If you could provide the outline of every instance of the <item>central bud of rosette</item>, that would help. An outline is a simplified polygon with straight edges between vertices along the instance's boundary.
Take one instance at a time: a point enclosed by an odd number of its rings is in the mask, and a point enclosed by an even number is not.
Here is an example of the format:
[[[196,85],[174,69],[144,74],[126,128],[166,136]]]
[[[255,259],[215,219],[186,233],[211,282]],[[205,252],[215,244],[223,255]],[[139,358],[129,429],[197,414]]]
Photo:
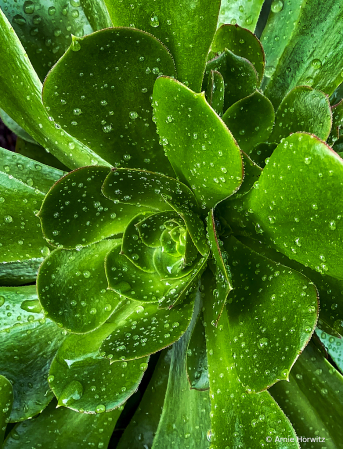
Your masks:
[[[41,266],[38,278],[38,290],[40,300],[47,316],[72,332],[89,332],[105,322],[122,303],[128,299],[145,303],[156,303],[157,308],[169,309],[184,302],[191,290],[197,285],[199,277],[205,268],[209,252],[199,205],[192,191],[183,183],[161,174],[135,169],[109,169],[105,167],[84,167],[68,174],[53,186],[45,198],[39,214],[45,239],[56,248]]]

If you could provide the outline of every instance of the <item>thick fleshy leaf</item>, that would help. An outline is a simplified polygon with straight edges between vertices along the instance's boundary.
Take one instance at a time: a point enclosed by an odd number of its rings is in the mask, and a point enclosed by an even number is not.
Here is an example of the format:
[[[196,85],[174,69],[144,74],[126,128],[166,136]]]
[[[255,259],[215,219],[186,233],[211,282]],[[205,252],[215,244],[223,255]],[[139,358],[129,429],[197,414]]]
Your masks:
[[[258,78],[258,74],[252,63],[243,57],[236,55],[226,48],[223,53],[211,61],[207,63],[203,84],[205,90],[208,82],[208,77],[212,70],[216,70],[223,76],[225,89],[224,100],[224,111],[239,100],[253,93],[259,85]]]
[[[212,449],[221,449],[227,447],[251,447],[252,438],[260,444],[267,444],[267,448],[280,449],[280,443],[275,442],[275,438],[282,435],[286,435],[296,441],[296,436],[294,430],[286,417],[268,392],[264,391],[258,394],[254,393],[248,393],[239,381],[233,356],[230,346],[230,334],[228,316],[226,309],[224,309],[218,329],[212,323],[216,317],[212,312],[212,304],[215,300],[211,291],[213,287],[209,281],[205,283],[205,309],[204,313],[208,362],[209,370],[211,405],[211,429],[209,433]],[[296,442],[288,442],[287,449],[295,449],[300,448]]]
[[[122,232],[133,217],[138,213],[137,207],[126,205],[117,205],[103,195],[101,191],[102,185],[109,172],[107,167],[85,167],[68,174],[57,183],[53,187],[44,199],[39,215],[44,235],[51,244],[68,248],[81,247]]]
[[[69,167],[74,168],[81,166],[98,164],[107,165],[107,163],[85,146],[62,130],[55,127],[42,103],[41,97],[42,85],[28,58],[20,41],[0,8],[0,45],[3,50],[2,57],[2,63],[0,67],[0,76],[1,88],[0,107],[27,132],[30,136],[58,158],[64,164]]]
[[[13,391],[11,382],[4,376],[0,375],[0,444],[2,444],[4,437],[5,432],[7,423],[9,418],[12,406],[13,400]]]
[[[265,58],[263,49],[261,43],[253,33],[247,29],[248,27],[241,28],[240,26],[227,24],[220,27],[215,34],[211,47],[211,51],[214,53],[221,53],[225,51],[225,49],[231,50],[234,54],[242,57],[251,62],[255,68],[259,76],[259,80],[261,81],[264,73]]]
[[[298,435],[310,440],[300,441],[301,447],[315,447],[314,442],[318,444],[321,440],[327,449],[336,449],[341,445],[343,434],[341,423],[341,409],[343,401],[343,378],[325,358],[320,350],[311,342],[301,355],[291,371],[289,383],[281,382],[272,387],[270,391],[272,395],[282,408],[292,423]]]
[[[44,257],[40,257],[42,258],[37,258],[25,260],[22,260],[18,262],[8,262],[0,264],[0,286],[16,286],[33,283],[35,282],[40,264],[44,261]]]
[[[343,244],[343,223],[341,219],[343,212],[343,201],[340,196],[335,193],[341,190],[341,179],[343,175],[343,161],[331,148],[314,136],[301,133],[297,133],[285,139],[274,151],[254,188],[244,198],[244,209],[248,212],[250,222],[240,222],[245,226],[251,226],[246,232],[259,235],[259,240],[272,243],[274,247],[289,257],[322,273],[343,280],[343,266],[341,255]],[[245,219],[244,214],[240,213],[240,220]]]
[[[0,108],[0,117],[2,121],[5,125],[8,128],[18,137],[32,143],[36,143],[34,139],[23,129],[4,111]]]
[[[209,388],[208,368],[207,359],[205,333],[202,314],[199,315],[195,325],[188,345],[186,359],[187,375],[191,388],[197,390],[208,390]]]
[[[188,345],[192,330],[195,324],[196,318],[199,312],[199,296],[196,300],[196,308],[192,321],[185,335],[172,346],[172,358],[168,384],[161,417],[153,444],[152,449],[179,448],[195,448],[208,449],[210,445],[206,435],[210,427],[210,400],[208,391],[191,390],[187,379],[185,359]]]
[[[50,114],[61,127],[89,147],[112,165],[142,168],[172,174],[172,170],[159,143],[155,125],[152,121],[152,109],[149,97],[152,93],[154,82],[160,74],[175,76],[173,59],[166,48],[153,36],[138,30],[125,28],[103,30],[75,41],[51,71],[45,81],[43,91],[43,101]],[[101,79],[101,83],[94,82]]]
[[[244,0],[240,0],[233,2],[230,0],[222,0],[221,5],[218,22],[219,26],[223,24],[227,24],[238,25],[245,28],[249,29],[250,31],[254,31],[259,17],[263,2],[263,0],[253,0],[248,2]]]
[[[139,208],[137,212],[152,211],[156,210],[158,212],[175,210],[181,217],[185,223],[194,243],[198,250],[202,255],[206,255],[208,250],[205,237],[203,224],[199,217],[199,208],[195,197],[192,192],[187,186],[176,180],[160,174],[141,170],[120,169],[116,169],[109,174],[104,183],[102,190],[105,196],[117,203],[128,204]]]
[[[316,333],[320,339],[326,350],[336,364],[342,374],[343,372],[343,346],[342,339],[317,329]]]
[[[120,247],[121,241],[109,239],[90,245],[79,250],[71,250],[57,249],[44,261],[40,268],[37,280],[37,291],[46,316],[68,331],[79,333],[89,332],[97,328],[106,321],[118,305],[121,299],[116,293],[107,289],[108,284],[105,272],[105,259],[108,253],[115,248]]]
[[[336,89],[330,98],[330,104],[333,105],[333,106],[338,104],[343,98],[343,81]]]
[[[138,0],[132,0],[130,7],[120,0],[104,0],[106,4],[114,26],[136,27],[152,34],[167,46],[175,59],[178,79],[196,92],[200,91],[207,55],[215,32],[220,5],[220,0],[203,0],[199,2],[189,2],[189,0],[180,0],[176,2],[172,0],[146,0],[142,2]]]
[[[58,404],[76,411],[82,411],[86,413],[100,413],[112,410],[120,406],[136,391],[144,373],[147,367],[148,357],[126,362],[118,362],[110,365],[109,360],[99,356],[98,352],[102,342],[114,327],[111,320],[93,332],[81,335],[69,335],[59,349],[51,365],[49,375],[49,384],[58,400]]]
[[[287,379],[291,368],[293,364],[309,340],[316,324],[318,313],[317,291],[315,287],[307,278],[296,271],[261,256],[248,248],[233,237],[223,240],[224,246],[227,253],[227,262],[230,267],[234,290],[228,295],[227,308],[230,326],[230,346],[232,350],[238,377],[245,388],[249,391],[262,391],[277,381]]]
[[[327,96],[322,92],[315,90],[308,86],[298,86],[290,91],[283,99],[276,113],[275,124],[273,131],[269,138],[269,142],[277,142],[295,132],[302,131],[314,134],[321,139],[325,141],[328,137],[330,133],[332,122],[332,118],[329,100]]]
[[[55,399],[40,415],[30,420],[16,425],[9,435],[4,445],[4,449],[19,449],[35,447],[39,444],[43,447],[48,447],[52,449],[70,448],[77,449],[83,449],[87,447],[107,448],[109,442],[118,418],[123,410],[119,408],[111,412],[94,415],[79,413],[73,411],[66,408],[57,408]]]
[[[215,325],[217,325],[226,302],[228,295],[232,289],[232,284],[230,268],[227,262],[228,255],[224,249],[222,241],[218,237],[213,209],[209,213],[207,219],[207,231],[211,250],[215,260],[214,271],[216,286],[214,293],[216,300],[213,304],[215,319]]]
[[[190,323],[192,317],[194,306],[195,294],[194,290],[188,294],[180,305],[178,304],[171,309],[158,309],[158,304],[147,304],[141,305],[138,303],[137,308],[132,314],[118,324],[114,330],[103,342],[100,349],[101,355],[107,357],[112,361],[129,360],[140,358],[151,354],[161,350],[178,340],[186,331]]]
[[[225,123],[233,135],[241,149],[250,155],[254,147],[259,143],[267,141],[271,133],[274,123],[275,116],[273,107],[270,101],[263,95],[259,91],[255,91],[254,93],[247,97],[240,100],[232,105],[225,113],[222,118]]]
[[[95,30],[99,30],[112,27],[113,25],[111,20],[104,0],[81,0],[81,4],[87,18],[94,31]]]
[[[219,72],[215,70],[211,70],[211,71],[208,77],[208,82],[206,92],[206,98],[208,102],[217,114],[220,115],[222,114],[224,105],[224,95],[225,89],[224,80],[222,76]]]
[[[2,306],[4,313],[12,313],[20,304],[23,309],[17,317],[18,324],[1,333],[0,346],[0,373],[9,379],[13,386],[14,401],[10,417],[11,422],[25,420],[41,412],[51,400],[53,395],[49,388],[47,380],[50,365],[58,347],[64,339],[62,331],[52,321],[41,319],[41,314],[37,314],[32,310],[26,322],[21,323],[22,319],[18,319],[28,315],[26,312],[30,307],[37,308],[38,300],[23,300],[23,294],[6,295],[6,302],[10,309],[5,311],[6,305]]]
[[[341,136],[343,136],[342,130],[343,126],[343,98],[340,102],[332,107],[332,127],[330,135],[328,142],[331,144],[335,143]]]
[[[253,149],[250,153],[250,158],[262,168],[264,168],[265,167],[267,158],[269,158],[277,146],[279,144],[275,143],[269,143],[265,142],[259,144],[255,147]]]
[[[140,403],[130,422],[126,428],[118,444],[117,449],[141,449],[145,447],[152,448],[153,441],[159,422],[163,407],[168,380],[170,367],[172,350],[165,350],[160,356],[151,379]]]
[[[84,13],[79,0],[69,4],[62,0],[53,1],[49,0],[35,0],[27,2],[22,1],[18,2],[14,0],[1,0],[0,5],[7,18],[12,25],[26,52],[37,74],[42,81],[47,73],[63,54],[66,51],[72,40],[71,35],[80,36],[91,33],[93,31]]]
[[[208,104],[203,93],[196,94],[177,81],[163,76],[157,80],[154,87],[153,99],[154,109],[158,131],[163,143],[167,155],[176,173],[181,181],[190,185],[196,197],[204,208],[210,208],[236,191],[242,182],[243,170],[240,150],[231,134],[217,115]]]
[[[286,93],[298,85],[308,85],[331,95],[342,80],[343,61],[341,57],[343,46],[340,31],[340,24],[343,18],[343,12],[341,3],[334,0],[328,0],[324,2],[320,0],[309,1],[305,0],[289,0],[281,2],[276,2],[269,17],[267,25],[263,33],[262,41],[266,55],[267,64],[266,75],[272,77],[266,89],[266,94],[276,108]]]
[[[239,190],[236,194],[236,198],[245,195],[253,187],[254,183],[258,180],[260,175],[262,171],[260,167],[252,160],[250,156],[249,156],[243,152],[244,170],[244,179],[242,184]],[[223,207],[228,203],[229,203],[230,199],[221,203],[216,210],[217,211]]]

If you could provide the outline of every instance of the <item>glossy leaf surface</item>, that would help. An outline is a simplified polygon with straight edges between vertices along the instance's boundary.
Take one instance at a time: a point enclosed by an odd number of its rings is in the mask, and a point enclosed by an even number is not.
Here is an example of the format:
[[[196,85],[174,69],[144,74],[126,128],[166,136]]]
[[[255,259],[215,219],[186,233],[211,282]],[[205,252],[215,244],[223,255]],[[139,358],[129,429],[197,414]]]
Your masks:
[[[236,447],[243,444],[250,448],[252,434],[255,440],[264,445],[268,437],[268,447],[278,449],[280,448],[280,444],[274,441],[275,437],[282,435],[295,438],[295,432],[286,417],[268,392],[264,391],[258,394],[248,393],[238,379],[234,359],[230,349],[230,335],[227,311],[224,309],[218,329],[212,323],[216,316],[211,311],[214,298],[211,291],[211,283],[206,280],[205,291],[206,299],[204,316],[206,325],[206,339],[210,381],[211,409],[211,431],[209,432],[213,449],[221,449],[225,447]],[[299,448],[298,443],[287,443],[287,449]]]
[[[218,22],[219,22],[219,25],[226,24],[240,25],[241,27],[246,28],[252,31],[255,29],[263,3],[263,0],[254,0],[247,2],[243,0],[239,0],[235,2],[228,0],[222,0],[221,5]]]
[[[222,76],[219,72],[215,70],[211,70],[211,71],[208,77],[208,82],[206,92],[206,99],[210,105],[218,115],[222,115],[224,104],[224,95],[225,89],[224,80]]]
[[[115,410],[111,412],[94,415],[78,413],[66,408],[57,408],[55,399],[40,415],[33,419],[17,425],[11,432],[5,442],[4,449],[22,449],[26,446],[28,447],[37,445],[37,442],[43,446],[53,449],[57,449],[71,447],[74,449],[82,449],[88,446],[93,447],[103,448],[107,447],[118,418],[121,412],[121,408]]]
[[[196,94],[180,83],[170,78],[163,77],[155,82],[153,98],[157,127],[167,155],[177,175],[181,181],[188,184],[192,189],[196,197],[203,207],[210,208],[223,199],[229,196],[237,190],[242,181],[242,162],[239,148],[224,124],[213,111],[206,101],[203,94]]]
[[[112,27],[113,25],[111,20],[104,0],[81,0],[81,5],[84,11],[86,16],[94,31],[106,28]]]
[[[152,110],[150,100],[154,83],[159,74],[175,76],[173,59],[166,48],[152,36],[139,30],[121,28],[103,30],[75,41],[49,74],[45,81],[43,91],[43,102],[56,122],[65,130],[74,136],[111,164],[115,166],[121,166],[143,168],[172,174],[172,170],[159,143],[152,117]]]
[[[325,141],[328,137],[331,129],[332,121],[330,106],[328,98],[324,93],[314,90],[307,86],[298,86],[288,93],[281,102],[276,114],[275,125],[272,133],[269,138],[269,142],[280,142],[281,139],[289,136],[289,135],[298,131],[302,131],[314,134],[321,139]]]
[[[244,26],[243,28],[237,25],[226,24],[220,27],[215,34],[211,47],[211,51],[215,53],[222,53],[226,49],[231,50],[236,55],[243,57],[252,63],[256,70],[259,76],[259,80],[261,81],[264,73],[265,58],[263,49],[261,44],[255,35]]]
[[[199,315],[193,330],[188,344],[186,361],[187,371],[187,375],[191,388],[200,391],[209,389],[208,366],[207,361],[205,331],[203,323],[202,313]]]
[[[299,436],[310,438],[320,437],[322,442],[329,449],[336,449],[341,444],[343,433],[340,417],[340,412],[343,400],[343,379],[341,375],[325,358],[320,350],[311,342],[300,356],[291,372],[289,383],[281,382],[272,387],[271,393],[289,418]],[[301,447],[309,448],[312,440],[302,443]],[[318,432],[313,432],[314,428]]]
[[[340,261],[342,242],[342,225],[340,220],[343,212],[343,205],[339,196],[335,195],[335,190],[341,190],[341,178],[343,174],[343,164],[341,158],[326,145],[314,136],[298,133],[284,140],[274,151],[255,188],[245,198],[245,208],[254,211],[250,216],[258,232],[262,232],[262,239],[273,243],[277,249],[289,257],[320,272],[343,280],[343,266]],[[291,167],[298,167],[295,177]]]
[[[103,183],[110,170],[105,167],[84,167],[67,175],[54,185],[44,200],[39,214],[44,235],[52,245],[69,248],[81,247],[101,240],[124,231],[125,227],[137,212],[137,207],[116,205],[101,193]]]
[[[108,283],[105,271],[105,258],[110,251],[120,245],[121,240],[106,240],[93,244],[79,250],[70,250],[58,249],[52,252],[40,267],[37,282],[37,291],[46,316],[57,323],[66,330],[77,333],[89,332],[97,328],[107,320],[119,303],[121,299],[116,293],[107,289]]]
[[[333,143],[337,141],[341,136],[343,136],[342,130],[343,126],[343,98],[340,102],[332,107],[332,127],[329,139],[329,143]]]
[[[86,165],[100,164],[108,165],[88,148],[60,129],[56,128],[50,120],[47,112],[43,106],[41,98],[42,85],[27,56],[24,49],[10,24],[0,8],[0,45],[4,49],[0,71],[0,79],[2,87],[2,94],[0,100],[0,107],[30,135],[45,148],[50,151],[67,166],[73,168]],[[8,72],[16,75],[8,77]]]
[[[2,445],[7,424],[11,410],[13,401],[13,392],[11,382],[4,376],[0,375],[0,433],[0,441]]]
[[[101,413],[115,409],[124,403],[136,390],[147,367],[148,357],[126,362],[118,362],[110,365],[109,360],[102,357],[98,354],[100,345],[113,328],[113,324],[109,321],[95,331],[82,335],[69,335],[59,349],[51,365],[49,376],[49,384],[58,400],[59,406],[64,406],[76,411],[83,411],[87,413]]]
[[[275,116],[273,107],[270,101],[263,95],[259,91],[255,91],[253,94],[240,100],[227,109],[222,119],[233,135],[241,149],[250,155],[254,147],[259,143],[267,141],[271,133],[274,123]]]
[[[152,34],[167,46],[175,60],[178,79],[189,86],[193,90],[199,93],[205,66],[206,58],[216,27],[220,4],[220,0],[203,0],[199,2],[191,2],[184,0],[176,2],[172,0],[147,0],[143,2],[137,0],[133,0],[129,8],[126,4],[118,0],[105,0],[109,12],[114,26],[133,26]]]

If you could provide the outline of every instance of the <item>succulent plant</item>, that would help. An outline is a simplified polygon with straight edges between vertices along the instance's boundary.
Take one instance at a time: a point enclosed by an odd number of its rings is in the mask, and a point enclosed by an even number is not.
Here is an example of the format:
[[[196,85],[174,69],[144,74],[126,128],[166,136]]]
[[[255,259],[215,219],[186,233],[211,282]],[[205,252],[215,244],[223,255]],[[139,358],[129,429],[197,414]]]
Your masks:
[[[119,0],[29,0],[0,0],[1,95],[0,104],[2,121],[18,135],[16,153],[0,148],[0,333],[0,417],[5,449],[49,447],[60,448],[108,447],[129,448],[271,448],[340,447],[343,388],[342,368],[343,204],[342,124],[343,120],[342,0],[202,1]]]

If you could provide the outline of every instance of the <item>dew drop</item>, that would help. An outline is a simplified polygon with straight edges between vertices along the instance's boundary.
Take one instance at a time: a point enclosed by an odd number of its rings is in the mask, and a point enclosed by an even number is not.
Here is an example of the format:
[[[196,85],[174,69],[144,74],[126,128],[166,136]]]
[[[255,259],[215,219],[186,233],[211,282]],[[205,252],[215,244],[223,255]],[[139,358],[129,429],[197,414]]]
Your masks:
[[[150,24],[153,28],[157,28],[160,25],[159,20],[157,16],[158,15],[153,14],[150,18]]]
[[[282,11],[284,4],[282,0],[273,0],[271,7],[271,11],[274,13],[278,13],[278,12]]]

